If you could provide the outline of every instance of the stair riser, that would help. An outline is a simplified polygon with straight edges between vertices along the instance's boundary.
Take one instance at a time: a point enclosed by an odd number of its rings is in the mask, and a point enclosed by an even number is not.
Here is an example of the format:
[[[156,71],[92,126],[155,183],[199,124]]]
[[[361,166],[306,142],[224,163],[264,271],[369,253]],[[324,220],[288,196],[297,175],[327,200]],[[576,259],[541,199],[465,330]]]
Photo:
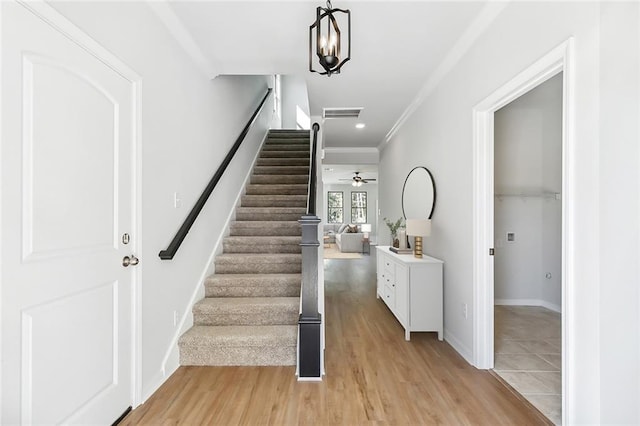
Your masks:
[[[280,273],[301,273],[301,263],[276,263],[269,264],[261,263],[257,264],[253,263],[231,264],[225,263],[220,264],[216,261],[215,268],[216,273],[224,274],[226,273],[230,274],[234,273],[241,274],[245,273],[248,274],[264,273],[268,274],[273,273],[273,274]]]
[[[299,244],[265,244],[267,245],[259,244],[239,244],[223,243],[223,247],[224,253],[296,253],[301,253],[301,248]]]
[[[261,152],[270,151],[297,151],[309,153],[310,151],[310,145],[308,144],[295,143],[291,144],[285,143],[266,143],[262,148]]]
[[[194,324],[199,325],[223,326],[230,325],[245,325],[249,326],[274,325],[295,325],[298,321],[299,310],[289,311],[270,309],[272,310],[257,311],[250,313],[201,312],[194,312]]]
[[[195,347],[187,345],[180,345],[180,365],[208,366],[289,366],[296,365],[296,346],[279,346],[275,347],[267,346],[245,347],[219,347],[215,348],[207,347]]]
[[[267,143],[271,142],[292,143],[304,143],[309,144],[311,139],[308,135],[301,136],[301,135],[277,134],[270,134],[267,140]]]
[[[301,229],[299,225],[291,227],[270,227],[266,226],[261,228],[253,227],[243,227],[241,222],[237,222],[237,224],[231,226],[230,233],[231,236],[301,236]],[[265,225],[271,222],[265,221]]]
[[[241,221],[296,221],[300,219],[303,213],[271,213],[237,212],[236,215],[236,220]]]
[[[236,220],[264,220],[273,221],[288,220],[295,221],[299,220],[301,216],[305,213],[303,208],[300,212],[276,213],[245,211],[236,211]]]
[[[309,160],[309,152],[301,151],[283,151],[263,150],[260,155],[260,158],[301,158]]]
[[[249,195],[307,195],[307,185],[302,184],[288,185],[253,185],[249,184],[246,189],[246,194]]]
[[[290,285],[270,286],[266,285],[254,286],[234,286],[214,285],[206,284],[205,289],[205,297],[300,297],[300,284],[296,285]]]
[[[260,165],[254,167],[253,173],[256,175],[305,175],[308,179],[309,171],[309,166],[258,166]]]
[[[304,141],[303,140],[287,139],[273,139],[267,141],[263,147],[261,152],[265,150],[265,148],[276,150],[280,147],[295,147],[291,150],[297,150],[310,152],[310,146],[311,146],[308,140]]]
[[[241,201],[241,206],[244,207],[306,207],[307,201],[305,196],[295,196],[285,199],[275,199],[271,197],[249,196],[242,196]]]
[[[269,185],[290,184],[302,184],[307,185],[308,181],[308,175],[276,175],[273,174],[269,175],[252,175],[250,179],[250,184],[265,184]]]
[[[258,158],[256,165],[259,166],[307,166],[307,168],[309,164],[309,160],[305,158],[304,159],[292,158]]]

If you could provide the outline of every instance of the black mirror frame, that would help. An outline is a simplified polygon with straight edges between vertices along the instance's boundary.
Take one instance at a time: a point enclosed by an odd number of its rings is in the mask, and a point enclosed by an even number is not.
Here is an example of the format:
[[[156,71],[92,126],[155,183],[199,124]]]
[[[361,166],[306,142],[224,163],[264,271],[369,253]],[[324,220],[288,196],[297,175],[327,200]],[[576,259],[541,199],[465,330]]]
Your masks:
[[[433,214],[435,209],[436,199],[436,190],[435,181],[432,174],[429,169],[423,166],[417,166],[412,169],[408,174],[406,178],[403,186],[402,195],[402,209],[405,220],[407,219],[404,206],[404,200],[405,190],[406,184],[411,174],[417,169],[424,169],[428,173],[431,180],[433,192],[433,199],[430,213],[429,214],[428,219],[432,219]]]

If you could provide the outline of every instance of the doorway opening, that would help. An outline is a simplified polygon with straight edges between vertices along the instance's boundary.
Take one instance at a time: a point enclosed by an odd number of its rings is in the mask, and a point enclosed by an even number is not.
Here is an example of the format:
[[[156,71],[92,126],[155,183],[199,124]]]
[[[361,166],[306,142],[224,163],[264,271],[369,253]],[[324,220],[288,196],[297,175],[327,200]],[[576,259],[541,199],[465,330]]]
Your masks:
[[[560,239],[559,276],[551,271],[551,278],[559,278],[560,296],[555,303],[547,303],[546,308],[553,307],[562,312],[560,320],[560,359],[553,360],[560,364],[561,374],[560,387],[562,417],[558,422],[564,422],[567,416],[570,384],[567,379],[571,376],[569,360],[573,355],[571,343],[573,290],[575,286],[573,279],[573,226],[569,218],[573,217],[574,203],[571,181],[573,175],[572,154],[575,144],[573,137],[573,107],[574,103],[573,86],[574,81],[572,64],[573,40],[569,39],[523,71],[476,106],[473,111],[474,123],[474,227],[474,263],[473,278],[474,300],[473,360],[476,368],[493,369],[496,361],[494,356],[496,323],[495,318],[496,311],[494,304],[498,298],[495,280],[495,253],[501,249],[496,244],[515,244],[524,234],[509,230],[500,230],[500,241],[496,238],[495,213],[496,195],[495,156],[495,140],[496,136],[495,117],[499,110],[554,77],[561,81],[562,100],[561,115],[561,144],[560,191],[550,188],[547,195],[537,202],[556,203],[561,215],[559,229]],[[543,274],[543,284],[547,279],[546,270]],[[541,305],[542,295],[536,301]],[[507,198],[503,193],[503,200]]]
[[[559,73],[553,77],[498,110],[494,114],[494,326],[494,371],[510,385],[556,424],[561,422],[561,336],[561,310],[562,215],[561,206],[562,168],[562,83],[563,73]]]

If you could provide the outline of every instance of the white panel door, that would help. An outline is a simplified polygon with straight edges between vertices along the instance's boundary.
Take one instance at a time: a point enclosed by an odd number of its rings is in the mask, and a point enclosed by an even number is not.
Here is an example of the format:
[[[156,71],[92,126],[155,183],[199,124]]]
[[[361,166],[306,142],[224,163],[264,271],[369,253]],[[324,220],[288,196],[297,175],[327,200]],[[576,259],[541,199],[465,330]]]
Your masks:
[[[109,65],[21,4],[2,2],[2,148],[1,161],[2,183],[2,417],[1,424],[111,424],[133,401],[132,347],[132,304],[134,267],[123,267],[122,257],[134,254],[135,234],[128,245],[122,243],[122,234],[132,232],[133,212],[134,93],[132,84]]]

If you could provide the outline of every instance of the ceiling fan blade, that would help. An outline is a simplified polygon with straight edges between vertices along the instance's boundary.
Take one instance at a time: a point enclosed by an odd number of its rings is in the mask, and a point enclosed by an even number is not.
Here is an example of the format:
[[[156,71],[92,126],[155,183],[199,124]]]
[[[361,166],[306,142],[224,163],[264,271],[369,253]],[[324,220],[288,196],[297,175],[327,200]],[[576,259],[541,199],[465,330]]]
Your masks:
[[[337,179],[340,180],[346,181],[350,181],[353,179],[351,178],[339,178],[341,179]]]

